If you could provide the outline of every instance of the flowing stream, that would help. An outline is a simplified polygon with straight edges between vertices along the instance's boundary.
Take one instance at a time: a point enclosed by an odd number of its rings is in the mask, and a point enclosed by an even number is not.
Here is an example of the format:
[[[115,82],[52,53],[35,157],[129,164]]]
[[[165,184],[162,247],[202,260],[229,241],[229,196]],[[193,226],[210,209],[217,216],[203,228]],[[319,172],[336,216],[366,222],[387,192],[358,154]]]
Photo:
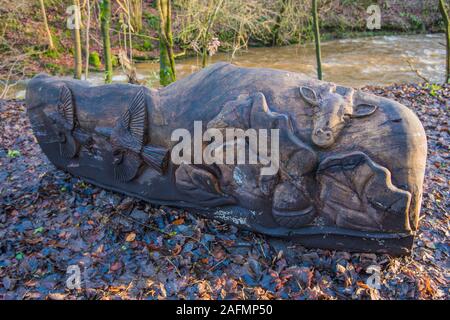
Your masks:
[[[424,81],[418,74],[433,82],[440,82],[444,81],[445,59],[445,41],[444,34],[384,36],[327,41],[322,43],[323,80],[354,87],[361,87],[367,85],[387,85],[395,83],[415,83]],[[231,61],[236,65],[248,67],[262,67],[279,69],[303,73],[315,78],[316,73],[314,44],[296,45],[280,47],[273,47],[251,48],[246,51],[239,52],[233,57],[228,53],[219,53],[210,58],[209,64],[220,61]],[[150,86],[154,87],[158,86],[159,62],[144,62],[136,64],[139,79],[143,80]],[[182,78],[200,69],[201,59],[195,56],[176,61],[177,77]],[[88,80],[94,84],[99,85],[103,83],[103,73],[91,73]],[[118,67],[113,78],[113,82],[126,82],[127,78]],[[14,94],[19,98],[24,96],[24,87],[17,86]]]

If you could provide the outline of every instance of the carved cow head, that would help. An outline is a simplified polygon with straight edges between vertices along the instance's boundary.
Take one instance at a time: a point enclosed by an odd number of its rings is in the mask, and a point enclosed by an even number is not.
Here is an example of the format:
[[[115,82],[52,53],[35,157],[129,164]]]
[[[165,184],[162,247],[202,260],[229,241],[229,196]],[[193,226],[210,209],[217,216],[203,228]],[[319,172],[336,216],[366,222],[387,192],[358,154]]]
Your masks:
[[[353,97],[354,91],[352,88],[338,87],[331,85],[324,90],[321,90],[319,94],[312,88],[304,86],[300,87],[300,94],[305,101],[314,107],[314,121],[312,135],[312,139],[313,143],[320,147],[325,148],[329,147],[333,144],[347,123],[353,118],[360,118],[368,116],[376,112],[377,106],[364,103],[355,105]]]

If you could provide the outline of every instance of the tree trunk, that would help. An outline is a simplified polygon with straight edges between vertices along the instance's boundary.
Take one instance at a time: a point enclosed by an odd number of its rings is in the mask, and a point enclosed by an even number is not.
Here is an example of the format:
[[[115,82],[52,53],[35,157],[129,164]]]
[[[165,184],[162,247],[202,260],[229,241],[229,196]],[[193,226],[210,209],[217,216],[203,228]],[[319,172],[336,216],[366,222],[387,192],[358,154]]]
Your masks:
[[[76,17],[75,16],[76,21],[75,26],[73,30],[74,40],[74,78],[77,79],[81,79],[83,66],[82,63],[82,51],[81,46],[80,25],[81,21],[80,16],[80,9],[77,5],[77,1],[74,1],[74,5],[76,5],[77,6]]]
[[[157,4],[160,17],[160,42],[160,84],[165,86],[175,81],[176,81],[176,76],[174,55],[173,48],[173,40],[171,26],[171,0],[158,0]]]
[[[75,0],[74,4],[78,7],[80,15],[80,18],[79,23],[80,29],[84,28],[81,17],[81,7],[80,0]]]
[[[142,0],[129,0],[130,10],[130,16],[131,24],[135,32],[139,33],[142,29]]]
[[[110,31],[111,9],[110,0],[102,0],[100,3],[100,10],[101,30],[103,41],[103,50],[105,69],[105,83],[112,83],[112,63],[111,50],[110,35]]]
[[[131,12],[130,5],[130,1],[127,1],[127,5],[128,11],[129,13],[127,18],[128,30],[129,45],[130,59],[129,57],[131,65],[133,62],[133,53],[132,34],[132,20],[133,15]]]
[[[208,50],[207,44],[206,42],[203,46],[202,53],[202,68],[205,68],[207,66],[207,62]]]
[[[444,26],[446,34],[446,83],[450,83],[450,25],[448,8],[447,8],[445,2],[444,4],[444,0],[440,0],[439,2],[439,6],[444,22]]]
[[[87,6],[87,16],[86,35],[85,55],[86,62],[85,60],[85,77],[86,81],[88,79],[89,71],[89,67],[90,47],[90,29],[91,17],[91,13],[90,0],[86,0]]]
[[[48,38],[48,43],[50,51],[55,49],[51,32],[49,28],[47,19],[45,6],[44,1],[45,0],[40,0],[41,11],[42,13],[44,25]]]
[[[207,64],[208,48],[209,32],[213,25],[219,10],[220,9],[222,5],[224,0],[219,0],[218,4],[217,5],[214,10],[215,11],[211,11],[210,15],[208,16],[206,29],[205,29],[202,42],[202,68],[205,68]],[[214,0],[210,0],[210,10],[212,10],[214,4]]]
[[[279,44],[279,36],[281,24],[283,17],[287,4],[287,0],[281,0],[281,7],[276,19],[275,25],[273,29],[273,33],[272,46],[275,46]]]
[[[321,55],[320,34],[319,27],[319,23],[317,9],[317,0],[312,0],[312,5],[313,25],[315,41],[316,53],[317,67],[317,71],[318,79],[322,81],[322,72]]]

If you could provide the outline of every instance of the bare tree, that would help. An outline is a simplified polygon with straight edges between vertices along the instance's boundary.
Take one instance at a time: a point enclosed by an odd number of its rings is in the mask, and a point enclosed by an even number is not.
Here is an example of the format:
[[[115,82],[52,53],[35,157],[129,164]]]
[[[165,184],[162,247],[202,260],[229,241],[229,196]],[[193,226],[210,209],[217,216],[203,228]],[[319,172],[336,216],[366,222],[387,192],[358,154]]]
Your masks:
[[[111,52],[110,31],[111,9],[111,5],[110,0],[102,0],[100,3],[100,10],[101,30],[103,41],[103,49],[105,68],[105,83],[112,83],[112,59]]]
[[[322,71],[321,54],[320,33],[319,26],[319,22],[317,8],[317,0],[312,0],[312,7],[313,25],[315,41],[316,55],[317,67],[317,71],[318,79],[322,81]]]
[[[444,24],[446,35],[446,83],[450,83],[450,25],[448,9],[444,1],[445,0],[440,0],[439,2],[439,6],[444,22]]]
[[[77,0],[74,0],[73,2],[76,9],[75,14],[75,25],[73,29],[74,45],[74,78],[77,79],[81,79],[83,66],[82,63],[82,51],[81,47],[80,24],[81,20],[80,13],[80,8],[78,4]]]
[[[174,61],[173,41],[171,23],[171,0],[157,0],[157,4],[160,18],[160,28],[159,32],[160,38],[160,81],[161,85],[167,85],[175,81],[176,81],[175,60]]]
[[[142,17],[143,7],[142,0],[129,0],[130,14],[130,16],[131,24],[135,32],[140,32],[142,29]]]
[[[209,8],[210,8],[206,26],[205,30],[203,31],[202,42],[202,68],[206,67],[207,63],[208,50],[208,46],[210,38],[210,31],[213,25],[219,10],[222,6],[223,2],[223,0],[219,0],[217,4],[214,6],[215,2],[214,0],[210,0],[210,3]]]
[[[124,39],[125,51],[127,48],[127,41],[129,48],[129,60],[133,63],[133,45],[132,36],[136,31],[135,27],[133,27],[133,14],[134,16],[132,5],[133,7],[133,0],[123,0],[124,2],[117,0],[117,4],[120,6],[121,10],[120,14],[121,28],[124,34]]]
[[[276,18],[275,24],[273,30],[273,34],[272,45],[274,46],[278,44],[279,42],[279,37],[280,29],[283,18],[283,16],[287,6],[287,1],[289,0],[281,0],[280,3],[280,8]]]
[[[142,83],[138,80],[136,68],[134,64],[130,61],[125,50],[120,50],[118,57],[119,57],[119,62],[122,68],[123,72],[127,75],[128,79],[128,83],[135,84],[140,84]]]
[[[86,81],[88,79],[89,71],[89,67],[90,47],[90,29],[91,17],[91,13],[90,0],[86,0],[87,8],[86,7],[87,13],[87,20],[86,31],[85,58],[85,77]]]
[[[53,41],[52,35],[48,24],[46,11],[45,7],[44,0],[40,0],[40,3],[42,15],[43,17],[44,27],[46,31],[48,39],[48,43],[49,47],[50,50],[54,50],[55,48]]]

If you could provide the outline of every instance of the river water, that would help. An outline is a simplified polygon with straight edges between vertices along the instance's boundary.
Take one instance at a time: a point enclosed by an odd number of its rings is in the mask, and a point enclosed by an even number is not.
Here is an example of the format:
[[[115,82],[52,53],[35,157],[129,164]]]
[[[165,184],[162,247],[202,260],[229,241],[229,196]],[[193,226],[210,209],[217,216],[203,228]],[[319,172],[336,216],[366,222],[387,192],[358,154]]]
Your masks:
[[[322,43],[322,53],[323,75],[324,80],[348,86],[357,87],[368,85],[386,85],[397,83],[424,82],[413,69],[418,70],[421,75],[433,82],[440,82],[444,81],[445,59],[445,39],[443,34],[384,36],[327,41]],[[316,77],[315,56],[314,44],[274,47],[252,48],[239,52],[232,58],[230,53],[219,53],[210,58],[210,63],[221,61],[230,61],[239,66],[252,67],[263,67],[279,69],[303,73],[312,77]],[[145,62],[136,64],[139,79],[144,80],[149,85],[154,87],[158,86],[159,62]],[[191,57],[175,61],[178,80],[200,69],[201,61],[200,57]],[[89,80],[98,86],[103,83],[103,73],[91,73]],[[126,77],[119,68],[115,72],[113,82],[126,82]],[[22,87],[16,93],[19,97],[25,95]]]

